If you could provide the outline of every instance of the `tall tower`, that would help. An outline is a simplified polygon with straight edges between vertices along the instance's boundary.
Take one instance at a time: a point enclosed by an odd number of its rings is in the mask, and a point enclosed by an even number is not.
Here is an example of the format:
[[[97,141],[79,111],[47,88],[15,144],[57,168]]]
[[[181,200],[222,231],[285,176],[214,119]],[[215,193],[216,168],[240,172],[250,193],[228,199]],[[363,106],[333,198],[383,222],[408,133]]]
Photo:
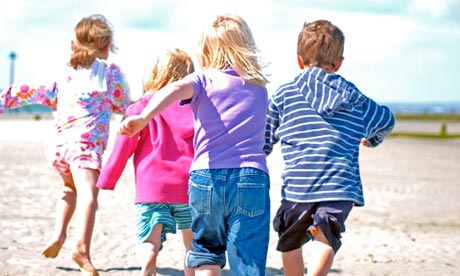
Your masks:
[[[10,75],[9,84],[13,84],[14,82],[15,65],[15,61],[17,57],[16,53],[13,51],[9,53],[10,63]]]

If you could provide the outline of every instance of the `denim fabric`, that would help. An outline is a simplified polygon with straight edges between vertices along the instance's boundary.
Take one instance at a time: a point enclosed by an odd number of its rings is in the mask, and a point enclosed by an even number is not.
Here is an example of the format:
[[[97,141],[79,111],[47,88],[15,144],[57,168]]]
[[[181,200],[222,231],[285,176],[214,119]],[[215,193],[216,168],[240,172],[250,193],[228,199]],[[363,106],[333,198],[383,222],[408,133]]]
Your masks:
[[[193,250],[187,255],[187,266],[196,267],[203,265],[218,265],[222,268],[227,264],[225,255],[227,251],[231,275],[265,275],[266,260],[269,240],[270,214],[269,185],[269,175],[262,171],[252,168],[237,168],[233,169],[214,169],[191,171],[189,185],[189,201],[192,216]]]

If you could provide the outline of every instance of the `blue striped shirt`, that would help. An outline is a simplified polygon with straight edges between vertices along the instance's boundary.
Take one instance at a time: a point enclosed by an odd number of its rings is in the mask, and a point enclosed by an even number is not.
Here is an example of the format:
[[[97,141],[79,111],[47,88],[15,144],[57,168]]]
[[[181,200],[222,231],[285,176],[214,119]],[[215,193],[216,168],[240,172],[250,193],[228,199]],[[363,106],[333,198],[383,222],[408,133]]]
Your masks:
[[[285,163],[285,167],[282,176],[283,181],[282,192],[282,198],[294,202],[305,202],[336,201],[341,200],[352,201],[359,206],[364,206],[364,199],[358,161],[360,140],[365,137],[372,148],[379,145],[387,134],[393,129],[395,122],[394,116],[388,108],[380,105],[365,96],[352,84],[337,74],[329,74],[319,68],[309,67],[290,82],[280,87],[270,98],[265,135],[265,143],[264,150],[267,155],[272,152],[274,144],[281,141],[281,149]]]

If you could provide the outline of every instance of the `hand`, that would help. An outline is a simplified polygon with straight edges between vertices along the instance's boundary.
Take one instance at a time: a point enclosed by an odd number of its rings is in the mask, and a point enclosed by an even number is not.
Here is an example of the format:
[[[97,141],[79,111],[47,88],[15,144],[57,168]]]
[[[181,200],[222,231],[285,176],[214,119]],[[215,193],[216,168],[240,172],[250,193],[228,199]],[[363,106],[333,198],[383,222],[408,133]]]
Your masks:
[[[369,143],[368,142],[365,138],[362,138],[361,141],[361,145],[365,147],[370,147]]]
[[[118,131],[118,133],[123,135],[132,136],[144,128],[147,123],[148,123],[146,119],[138,115],[134,115],[136,116],[131,116],[126,118],[126,119],[121,122]]]

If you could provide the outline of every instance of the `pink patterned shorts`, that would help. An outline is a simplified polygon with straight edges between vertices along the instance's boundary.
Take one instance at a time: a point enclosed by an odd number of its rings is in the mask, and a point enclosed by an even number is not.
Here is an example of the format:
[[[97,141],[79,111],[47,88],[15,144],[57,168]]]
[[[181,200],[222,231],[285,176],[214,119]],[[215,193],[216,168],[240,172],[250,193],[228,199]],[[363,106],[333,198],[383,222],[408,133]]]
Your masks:
[[[47,148],[46,153],[48,161],[52,163],[53,167],[60,173],[66,174],[70,174],[72,169],[83,168],[99,170],[100,172],[102,165],[102,156],[103,152],[102,148],[94,145],[94,143],[86,142],[79,142],[77,143],[60,145],[58,146],[51,146]]]

